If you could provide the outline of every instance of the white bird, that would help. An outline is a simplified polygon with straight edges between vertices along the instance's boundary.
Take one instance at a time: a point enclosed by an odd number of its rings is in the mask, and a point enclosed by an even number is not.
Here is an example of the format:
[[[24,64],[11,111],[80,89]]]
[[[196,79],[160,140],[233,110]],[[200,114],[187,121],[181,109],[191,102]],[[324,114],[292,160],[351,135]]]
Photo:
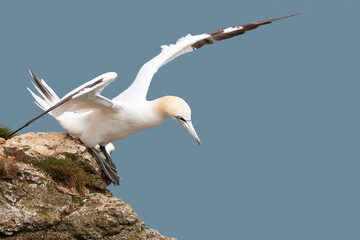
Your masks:
[[[34,85],[43,98],[39,97],[29,89],[37,104],[44,112],[31,120],[12,134],[20,130],[47,113],[51,114],[68,132],[81,140],[101,165],[104,172],[115,185],[119,185],[120,178],[117,173],[115,165],[105,148],[107,144],[124,138],[134,133],[160,125],[166,118],[171,117],[181,124],[200,145],[200,140],[193,126],[191,119],[191,110],[189,106],[183,99],[173,96],[167,96],[148,101],[146,97],[151,80],[160,67],[181,55],[190,52],[217,41],[233,37],[274,21],[294,16],[299,14],[294,14],[288,16],[264,20],[222,29],[198,35],[188,35],[180,39],[174,44],[161,46],[162,52],[143,65],[132,84],[123,92],[111,100],[100,95],[103,88],[116,79],[117,74],[113,72],[105,73],[82,85],[60,99],[52,89],[43,80],[39,80],[30,70],[30,72],[38,87]],[[93,149],[98,144],[105,157],[100,157]]]

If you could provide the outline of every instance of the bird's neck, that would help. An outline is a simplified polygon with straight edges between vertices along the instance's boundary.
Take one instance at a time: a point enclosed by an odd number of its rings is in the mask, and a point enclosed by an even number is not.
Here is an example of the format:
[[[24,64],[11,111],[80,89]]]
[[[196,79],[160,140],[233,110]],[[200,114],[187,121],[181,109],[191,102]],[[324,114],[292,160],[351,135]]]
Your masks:
[[[166,97],[160,97],[162,98],[158,98],[152,101],[151,102],[153,110],[155,113],[165,119],[165,118],[169,117],[168,113],[165,111],[165,107],[164,106],[166,103]]]

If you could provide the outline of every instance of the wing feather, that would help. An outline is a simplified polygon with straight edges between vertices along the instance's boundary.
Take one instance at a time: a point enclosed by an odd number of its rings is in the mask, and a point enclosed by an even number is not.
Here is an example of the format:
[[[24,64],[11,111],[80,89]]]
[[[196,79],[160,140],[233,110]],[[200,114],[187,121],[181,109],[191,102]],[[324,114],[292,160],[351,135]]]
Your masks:
[[[114,103],[110,100],[100,95],[100,93],[103,89],[103,88],[116,79],[117,75],[116,73],[111,72],[103,74],[92,80],[84,84],[72,91],[67,94],[61,99],[53,105],[49,105],[49,102],[43,99],[42,99],[31,91],[30,92],[33,96],[37,102],[41,103],[42,106],[47,106],[48,108],[43,112],[27,122],[22,126],[18,129],[10,134],[11,136],[46,114],[50,112],[55,117],[59,116],[64,113],[69,112],[90,110],[97,111],[101,111],[114,110]],[[51,91],[47,91],[47,92],[43,94],[49,97],[48,95]],[[31,73],[35,81],[39,80]],[[44,89],[40,84],[39,88],[42,90]]]
[[[139,71],[134,81],[130,86],[130,87],[112,100],[119,101],[132,101],[132,100],[136,101],[146,99],[147,92],[152,79],[154,75],[158,70],[162,66],[183,54],[193,51],[207,45],[213,44],[215,41],[219,41],[240,35],[250,30],[258,28],[259,26],[268,24],[274,21],[294,16],[300,14],[300,13],[277,18],[274,18],[235,26],[221,29],[207,33],[193,36],[190,34],[178,40],[175,44],[168,45],[163,45],[161,53],[143,65]]]

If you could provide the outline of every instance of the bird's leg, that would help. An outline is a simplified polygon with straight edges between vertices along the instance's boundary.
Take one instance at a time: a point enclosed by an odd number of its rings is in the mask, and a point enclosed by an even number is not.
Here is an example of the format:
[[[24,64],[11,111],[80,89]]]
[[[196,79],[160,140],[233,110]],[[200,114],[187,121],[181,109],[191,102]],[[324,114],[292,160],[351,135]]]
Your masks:
[[[108,166],[114,171],[115,171],[117,175],[116,165],[113,162],[111,157],[107,151],[105,147],[105,146],[100,145],[100,150],[103,154],[105,157],[104,161],[105,161]],[[118,181],[122,180],[120,176],[119,178],[118,174],[117,176],[119,179]]]
[[[111,157],[107,151],[106,150],[105,146],[101,146],[100,144],[100,151],[102,152],[106,159],[105,161],[106,161],[108,165],[109,165],[116,170],[116,166],[113,162]]]
[[[114,185],[120,185],[120,180],[122,179],[118,176],[116,168],[110,157],[109,156],[105,149],[105,153],[102,151],[106,158],[106,159],[101,158],[93,148],[88,148],[89,153],[97,160],[106,176],[107,176]],[[110,164],[110,163],[113,165],[112,167]]]

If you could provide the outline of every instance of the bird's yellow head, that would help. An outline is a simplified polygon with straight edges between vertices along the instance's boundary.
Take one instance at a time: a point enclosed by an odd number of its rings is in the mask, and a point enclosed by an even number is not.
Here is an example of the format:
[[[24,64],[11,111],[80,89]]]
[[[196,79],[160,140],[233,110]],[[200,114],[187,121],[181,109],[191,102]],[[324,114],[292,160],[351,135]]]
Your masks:
[[[181,124],[198,143],[201,144],[200,140],[192,124],[191,119],[191,110],[188,104],[181,98],[173,96],[166,96],[159,99],[158,100],[158,108],[161,113],[166,117],[171,117]]]
[[[191,118],[191,110],[188,104],[182,98],[174,96],[166,96],[159,99],[158,104],[159,110],[164,114],[169,117],[180,116],[186,119],[190,120]]]

